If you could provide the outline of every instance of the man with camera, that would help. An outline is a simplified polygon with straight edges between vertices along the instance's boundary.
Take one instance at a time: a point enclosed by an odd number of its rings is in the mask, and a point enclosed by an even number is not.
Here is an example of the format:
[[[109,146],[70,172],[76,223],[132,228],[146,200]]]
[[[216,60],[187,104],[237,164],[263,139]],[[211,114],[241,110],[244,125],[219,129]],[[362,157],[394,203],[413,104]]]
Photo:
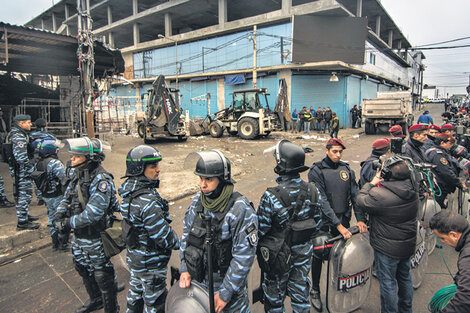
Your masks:
[[[382,313],[398,312],[403,313],[412,312],[413,285],[412,284],[410,258],[414,253],[415,249],[417,230],[418,194],[417,189],[411,180],[411,171],[405,160],[398,156],[393,156],[385,161],[382,170],[373,178],[371,182],[364,185],[358,194],[356,204],[364,213],[368,213],[370,218],[370,243],[374,250],[375,264],[380,287],[381,309]]]
[[[432,170],[436,177],[437,182],[440,188],[440,194],[436,194],[436,200],[442,208],[446,208],[448,206],[444,202],[448,194],[454,192],[458,188],[467,189],[466,185],[461,182],[458,177],[458,173],[456,168],[453,164],[452,158],[448,152],[451,148],[455,140],[452,136],[441,132],[440,134],[433,138],[433,146],[427,150],[425,154],[429,161],[436,166]]]
[[[362,188],[366,183],[371,181],[376,174],[379,167],[376,166],[376,164],[380,164],[379,161],[381,156],[390,152],[390,139],[386,138],[382,138],[377,140],[373,142],[372,147],[372,153],[365,161],[361,162],[361,169],[360,174],[359,187]]]

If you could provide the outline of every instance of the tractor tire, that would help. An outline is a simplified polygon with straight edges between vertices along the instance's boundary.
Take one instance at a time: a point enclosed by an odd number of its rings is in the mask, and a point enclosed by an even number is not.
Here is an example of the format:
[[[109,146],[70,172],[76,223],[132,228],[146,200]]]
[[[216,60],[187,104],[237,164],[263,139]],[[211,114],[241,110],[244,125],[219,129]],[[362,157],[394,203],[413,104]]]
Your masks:
[[[139,123],[137,127],[138,135],[141,137],[139,138],[144,138],[145,127],[144,123]]]
[[[210,135],[215,138],[220,138],[223,134],[224,129],[223,128],[220,124],[215,121],[214,121],[210,124],[209,129]]]
[[[376,133],[375,125],[372,123],[366,121],[365,124],[365,134],[370,135],[372,135]]]
[[[248,117],[243,117],[238,123],[237,127],[239,136],[243,139],[251,140],[256,138],[259,134],[259,128],[258,121],[255,119]]]

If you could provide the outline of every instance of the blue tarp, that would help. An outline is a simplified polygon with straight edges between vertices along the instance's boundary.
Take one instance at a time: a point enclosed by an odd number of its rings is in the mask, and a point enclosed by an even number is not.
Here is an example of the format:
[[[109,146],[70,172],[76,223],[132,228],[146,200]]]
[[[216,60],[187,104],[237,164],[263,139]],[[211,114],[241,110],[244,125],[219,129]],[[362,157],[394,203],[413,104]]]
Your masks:
[[[232,75],[226,75],[225,78],[225,84],[228,85],[244,84],[246,81],[244,74],[236,74]]]

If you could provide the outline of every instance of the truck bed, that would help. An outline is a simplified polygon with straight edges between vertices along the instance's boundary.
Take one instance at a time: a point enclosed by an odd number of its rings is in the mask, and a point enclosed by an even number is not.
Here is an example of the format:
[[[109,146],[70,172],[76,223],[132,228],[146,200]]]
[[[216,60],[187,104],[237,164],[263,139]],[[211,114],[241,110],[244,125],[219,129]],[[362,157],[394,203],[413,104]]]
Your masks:
[[[403,118],[406,113],[407,105],[405,101],[398,99],[363,99],[363,117],[368,118]]]

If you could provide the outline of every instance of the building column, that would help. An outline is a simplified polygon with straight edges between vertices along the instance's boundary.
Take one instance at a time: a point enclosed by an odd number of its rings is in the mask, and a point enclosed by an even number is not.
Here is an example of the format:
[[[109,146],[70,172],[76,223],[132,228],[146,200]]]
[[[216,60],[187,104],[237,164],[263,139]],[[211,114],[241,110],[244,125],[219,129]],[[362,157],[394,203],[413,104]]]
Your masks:
[[[55,33],[57,29],[56,18],[56,16],[54,12],[52,12],[52,31]]]
[[[133,36],[134,46],[137,46],[140,42],[140,34],[139,25],[138,23],[134,23],[133,28]]]
[[[41,30],[45,31],[43,30],[45,30],[45,23],[44,19],[41,18]]]
[[[227,16],[227,0],[218,0],[218,15],[219,25],[224,24],[228,21]]]
[[[113,32],[110,32],[108,35],[108,44],[111,48],[115,48],[114,41],[114,37]]]
[[[107,9],[107,15],[108,25],[112,24],[113,22],[113,18],[111,5],[110,7],[108,4]]]
[[[138,0],[134,0],[132,1],[133,15],[139,14],[138,13]]]
[[[70,16],[69,11],[69,5],[67,4],[64,5],[64,11],[65,19],[66,21],[69,17]],[[70,35],[70,32],[68,24],[64,24],[66,25],[65,29],[66,27],[66,35]]]
[[[362,0],[357,0],[356,13],[356,17],[362,17]]]
[[[165,27],[165,36],[167,37],[171,37],[172,35],[172,18],[170,13],[165,13],[164,17]]]
[[[388,44],[390,48],[392,48],[393,42],[393,30],[389,30],[388,37]]]
[[[282,0],[282,4],[281,8],[283,12],[288,13],[292,12],[291,11],[292,5],[292,0]]]
[[[376,35],[380,38],[380,34],[381,22],[381,17],[379,14],[376,19],[376,27],[375,31]]]

